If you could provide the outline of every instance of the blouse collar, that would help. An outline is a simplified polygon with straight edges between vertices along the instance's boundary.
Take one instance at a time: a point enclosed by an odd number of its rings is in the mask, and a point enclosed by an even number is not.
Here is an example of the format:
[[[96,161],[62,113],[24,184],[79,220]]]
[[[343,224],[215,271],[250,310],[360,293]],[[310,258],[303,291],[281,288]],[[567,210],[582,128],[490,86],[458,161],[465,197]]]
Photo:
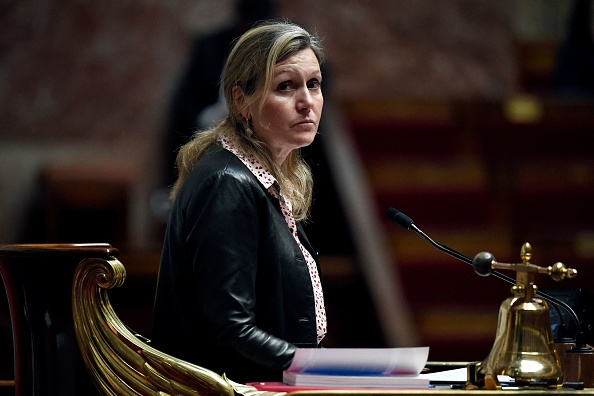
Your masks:
[[[219,137],[218,141],[222,144],[223,148],[233,153],[249,169],[263,186],[268,189],[273,186],[278,190],[279,185],[276,179],[266,167],[257,159],[253,153],[246,154],[240,151],[236,142],[236,137],[228,133],[224,133]]]

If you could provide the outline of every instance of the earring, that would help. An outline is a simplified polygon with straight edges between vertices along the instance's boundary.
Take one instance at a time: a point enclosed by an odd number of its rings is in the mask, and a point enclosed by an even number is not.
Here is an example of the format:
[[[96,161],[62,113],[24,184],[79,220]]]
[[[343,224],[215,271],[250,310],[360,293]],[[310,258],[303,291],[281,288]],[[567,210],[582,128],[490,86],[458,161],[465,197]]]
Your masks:
[[[251,118],[244,118],[243,120],[244,128],[245,132],[248,137],[251,137],[253,134]]]

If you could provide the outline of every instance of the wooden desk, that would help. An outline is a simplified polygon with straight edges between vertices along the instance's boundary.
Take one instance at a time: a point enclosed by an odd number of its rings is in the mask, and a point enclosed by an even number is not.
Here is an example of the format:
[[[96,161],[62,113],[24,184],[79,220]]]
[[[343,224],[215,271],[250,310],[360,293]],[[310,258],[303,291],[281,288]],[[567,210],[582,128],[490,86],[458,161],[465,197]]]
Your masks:
[[[492,391],[482,390],[460,390],[438,389],[429,389],[425,390],[380,390],[350,391],[346,390],[336,391],[329,390],[325,391],[313,391],[291,392],[286,395],[295,396],[304,395],[311,396],[315,395],[322,396],[349,395],[392,395],[396,396],[419,395],[429,395],[466,396],[472,395],[483,396],[492,396],[515,395],[529,396],[534,395],[570,395],[574,396],[587,395],[594,395],[594,389],[580,390],[567,389],[549,390],[496,390]]]

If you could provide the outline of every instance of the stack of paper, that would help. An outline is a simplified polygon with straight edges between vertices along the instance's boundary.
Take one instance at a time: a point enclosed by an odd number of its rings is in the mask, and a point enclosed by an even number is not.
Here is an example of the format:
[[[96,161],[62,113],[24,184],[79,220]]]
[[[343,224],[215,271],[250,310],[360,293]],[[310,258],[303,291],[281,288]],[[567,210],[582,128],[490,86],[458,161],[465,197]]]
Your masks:
[[[429,351],[428,347],[412,348],[347,349],[298,349],[290,368],[283,373],[283,382],[290,385],[304,387],[362,388],[428,388],[430,380],[419,375],[427,360]]]

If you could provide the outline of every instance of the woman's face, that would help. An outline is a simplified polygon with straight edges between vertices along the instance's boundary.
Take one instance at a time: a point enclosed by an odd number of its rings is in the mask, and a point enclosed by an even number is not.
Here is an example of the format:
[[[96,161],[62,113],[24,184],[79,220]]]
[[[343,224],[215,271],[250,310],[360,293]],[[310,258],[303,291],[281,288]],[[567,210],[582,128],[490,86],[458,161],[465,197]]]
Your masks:
[[[285,58],[276,64],[270,90],[265,94],[265,104],[261,109],[258,102],[248,107],[248,117],[251,116],[252,126],[257,136],[266,143],[271,151],[274,161],[280,166],[292,150],[312,144],[318,129],[323,106],[323,97],[321,89],[322,78],[319,63],[313,51],[308,48],[295,53]]]

